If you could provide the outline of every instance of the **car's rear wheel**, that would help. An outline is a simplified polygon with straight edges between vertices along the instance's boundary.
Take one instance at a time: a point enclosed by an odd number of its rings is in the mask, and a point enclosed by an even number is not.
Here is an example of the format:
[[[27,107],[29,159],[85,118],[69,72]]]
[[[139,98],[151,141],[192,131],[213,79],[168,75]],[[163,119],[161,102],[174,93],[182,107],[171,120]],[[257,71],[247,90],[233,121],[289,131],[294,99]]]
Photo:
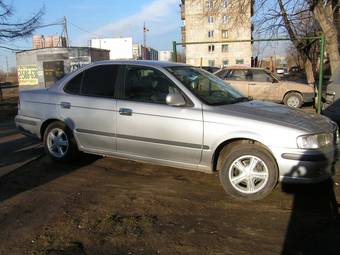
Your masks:
[[[53,160],[60,161],[69,161],[73,159],[76,155],[78,151],[77,145],[74,138],[73,134],[65,124],[61,122],[52,122],[46,129],[44,133],[44,145],[45,151]]]
[[[256,200],[261,199],[268,195],[273,189],[277,183],[278,177],[278,169],[275,160],[271,154],[261,146],[254,144],[243,144],[233,148],[233,149],[229,154],[224,156],[222,167],[220,171],[220,180],[222,185],[226,192],[237,199],[250,200]]]
[[[283,101],[285,105],[286,105],[293,108],[301,108],[301,107],[303,103],[303,99],[302,95],[296,92],[290,92],[285,96]]]

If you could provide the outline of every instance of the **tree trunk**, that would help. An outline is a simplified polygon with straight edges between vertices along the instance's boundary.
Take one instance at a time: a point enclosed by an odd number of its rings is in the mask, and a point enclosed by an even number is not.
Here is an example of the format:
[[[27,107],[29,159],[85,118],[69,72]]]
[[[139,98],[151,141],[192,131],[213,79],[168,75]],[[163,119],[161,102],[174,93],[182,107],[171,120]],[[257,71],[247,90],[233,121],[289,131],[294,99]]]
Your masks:
[[[313,87],[315,82],[313,68],[311,60],[309,58],[305,58],[304,62],[304,66],[306,75],[307,81],[309,85],[313,85]]]
[[[333,21],[333,14],[332,7],[330,3],[323,7],[323,1],[318,1],[312,10],[315,18],[318,22],[325,36],[326,42],[326,52],[329,54],[331,70],[332,72],[340,65],[339,46],[338,38],[337,34],[337,30]]]

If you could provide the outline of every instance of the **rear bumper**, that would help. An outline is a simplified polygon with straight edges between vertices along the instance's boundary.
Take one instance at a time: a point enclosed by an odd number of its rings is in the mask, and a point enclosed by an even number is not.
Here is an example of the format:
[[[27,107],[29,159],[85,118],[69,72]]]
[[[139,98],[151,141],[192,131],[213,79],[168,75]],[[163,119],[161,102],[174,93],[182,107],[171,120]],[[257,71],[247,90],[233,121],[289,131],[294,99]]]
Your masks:
[[[303,150],[297,149],[283,150],[277,149],[274,153],[276,158],[280,173],[280,181],[290,183],[316,183],[324,180],[331,177],[335,174],[335,166],[338,156],[339,146],[330,146],[329,148],[325,148],[320,150]]]
[[[18,129],[23,133],[26,135],[37,137],[40,139],[41,137],[40,133],[40,129],[42,121],[40,119],[28,117],[27,116],[17,115],[15,118],[15,124]]]

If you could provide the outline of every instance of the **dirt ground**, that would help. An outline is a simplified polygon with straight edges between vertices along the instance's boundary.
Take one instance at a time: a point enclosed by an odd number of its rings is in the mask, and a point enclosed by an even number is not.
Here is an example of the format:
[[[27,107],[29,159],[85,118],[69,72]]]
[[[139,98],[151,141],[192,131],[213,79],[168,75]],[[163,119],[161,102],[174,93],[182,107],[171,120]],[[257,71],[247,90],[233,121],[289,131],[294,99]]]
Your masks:
[[[0,254],[40,254],[57,255],[110,254],[114,255],[141,254],[340,254],[340,223],[338,211],[340,195],[340,175],[336,174],[334,180],[314,185],[278,185],[272,194],[263,200],[255,202],[243,202],[235,200],[226,195],[219,183],[217,174],[213,175],[173,168],[122,160],[82,155],[78,162],[71,164],[53,163],[47,156],[43,156],[5,176],[0,179]],[[6,146],[2,141],[0,136],[0,146]]]

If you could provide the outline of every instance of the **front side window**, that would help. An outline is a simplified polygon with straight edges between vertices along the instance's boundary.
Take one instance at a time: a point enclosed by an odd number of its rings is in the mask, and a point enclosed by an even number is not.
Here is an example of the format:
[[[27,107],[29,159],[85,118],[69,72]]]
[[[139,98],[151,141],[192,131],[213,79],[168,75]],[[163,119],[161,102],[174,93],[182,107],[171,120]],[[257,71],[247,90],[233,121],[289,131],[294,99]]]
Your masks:
[[[230,104],[249,100],[229,85],[227,85],[224,81],[213,75],[201,69],[193,67],[183,66],[181,67],[168,67],[167,70],[171,73],[185,86],[194,94],[204,102],[210,105],[217,105]]]
[[[151,103],[166,104],[166,98],[168,94],[175,93],[180,93],[171,80],[164,74],[158,70],[152,68],[136,66],[127,66],[126,69],[125,81],[125,85],[122,94],[122,99],[134,101]]]
[[[263,70],[257,70],[255,69],[251,71],[252,75],[252,78],[251,79],[256,82],[272,82],[273,80],[273,79],[268,73]]]

